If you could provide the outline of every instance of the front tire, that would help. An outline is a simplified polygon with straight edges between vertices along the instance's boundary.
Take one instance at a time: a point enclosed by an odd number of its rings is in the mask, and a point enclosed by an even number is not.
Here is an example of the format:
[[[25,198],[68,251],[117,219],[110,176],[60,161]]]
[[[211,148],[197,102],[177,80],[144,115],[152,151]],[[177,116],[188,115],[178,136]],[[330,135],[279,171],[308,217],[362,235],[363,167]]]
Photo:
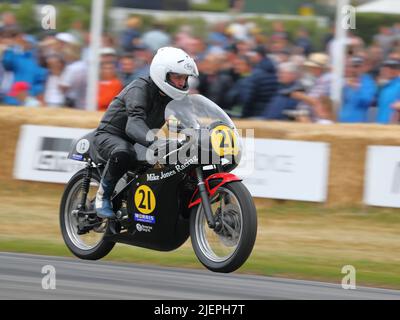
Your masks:
[[[204,211],[201,204],[192,209],[190,220],[190,230],[192,246],[199,261],[207,268],[212,271],[226,273],[233,272],[243,265],[251,253],[255,242],[257,231],[257,215],[255,206],[251,195],[245,186],[240,182],[236,181],[227,184],[220,187],[211,199],[211,208],[215,219],[219,219],[222,223],[222,229],[216,231],[209,228],[205,216]]]
[[[71,212],[76,209],[80,200],[81,194],[81,187],[85,174],[85,169],[79,171],[71,178],[66,187],[63,194],[60,207],[60,223],[61,231],[64,241],[68,248],[73,254],[81,259],[92,260],[97,260],[102,258],[108,254],[113,248],[116,243],[104,240],[104,236],[109,230],[109,223],[107,219],[99,220],[98,226],[92,229],[87,233],[82,235],[78,234],[77,224],[79,218]],[[100,181],[98,173],[93,170],[86,205],[89,210],[95,210],[94,203],[96,194]]]

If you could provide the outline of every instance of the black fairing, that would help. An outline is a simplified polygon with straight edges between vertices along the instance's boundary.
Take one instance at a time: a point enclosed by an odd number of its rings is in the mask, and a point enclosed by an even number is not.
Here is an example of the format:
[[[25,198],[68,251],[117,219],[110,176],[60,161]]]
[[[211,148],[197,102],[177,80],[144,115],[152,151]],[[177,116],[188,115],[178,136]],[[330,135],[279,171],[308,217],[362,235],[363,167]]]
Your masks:
[[[174,165],[158,169],[153,168],[136,178],[127,191],[128,197],[127,202],[130,226],[126,232],[108,236],[109,240],[161,251],[170,251],[179,247],[188,239],[190,231],[189,226],[189,213],[188,204],[193,191],[188,188],[188,179],[186,173],[190,168],[178,173]],[[148,214],[142,214],[135,203],[135,197],[139,188],[144,185],[151,189],[154,194],[156,202],[154,210]],[[147,222],[141,219],[146,217]]]

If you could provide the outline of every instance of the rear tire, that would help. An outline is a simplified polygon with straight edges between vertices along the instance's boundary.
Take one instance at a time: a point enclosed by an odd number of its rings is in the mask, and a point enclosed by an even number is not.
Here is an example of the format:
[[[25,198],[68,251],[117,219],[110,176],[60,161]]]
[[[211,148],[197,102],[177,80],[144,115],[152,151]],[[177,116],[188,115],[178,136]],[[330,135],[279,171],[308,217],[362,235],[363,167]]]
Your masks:
[[[204,212],[201,204],[193,208],[190,217],[190,230],[192,246],[199,261],[207,268],[212,271],[226,273],[233,272],[243,265],[251,253],[255,242],[257,231],[257,215],[255,206],[251,195],[247,189],[241,182],[235,181],[222,186],[217,191],[213,198],[215,200],[219,192],[220,198],[224,197],[235,199],[235,204],[225,204],[221,217],[230,223],[224,232],[216,232],[208,227]],[[215,218],[217,216],[215,208],[215,204],[220,205],[214,200],[211,208]]]
[[[76,209],[76,204],[79,198],[81,185],[85,175],[85,169],[84,169],[77,172],[70,180],[66,186],[62,198],[60,208],[60,222],[61,232],[65,243],[70,251],[76,256],[81,259],[92,260],[97,260],[102,258],[108,254],[113,248],[116,243],[104,240],[104,235],[109,231],[110,225],[108,221],[104,219],[104,224],[98,227],[104,229],[103,236],[98,235],[99,240],[95,239],[95,244],[86,244],[83,239],[85,235],[78,235],[76,226],[77,224],[76,219],[72,214],[72,210]],[[92,192],[91,198],[88,194],[88,198],[86,202],[87,206],[93,206],[93,192],[97,191],[98,186],[100,182],[100,178],[97,172],[93,169],[92,174],[90,192]],[[93,228],[88,234],[92,233],[95,236]],[[98,229],[96,233],[102,233]]]

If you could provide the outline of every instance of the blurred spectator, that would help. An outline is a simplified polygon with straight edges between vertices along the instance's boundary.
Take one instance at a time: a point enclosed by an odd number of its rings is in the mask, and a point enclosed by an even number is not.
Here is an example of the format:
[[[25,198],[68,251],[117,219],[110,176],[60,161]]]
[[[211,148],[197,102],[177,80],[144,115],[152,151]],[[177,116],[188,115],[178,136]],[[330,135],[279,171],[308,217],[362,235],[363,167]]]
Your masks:
[[[246,118],[257,117],[261,117],[267,104],[274,95],[276,94],[278,86],[278,82],[276,73],[276,69],[272,61],[265,54],[262,48],[257,48],[259,49],[254,51],[256,59],[256,63],[247,81],[243,84],[241,97],[242,97],[241,101],[243,105],[243,110],[242,117]]]
[[[366,61],[360,57],[354,56],[347,59],[345,74],[345,83],[343,91],[343,103],[340,109],[339,118],[340,122],[368,122],[368,109],[371,105],[374,99],[377,89],[375,82],[370,74],[364,73],[363,72],[362,68]]]
[[[323,97],[330,97],[331,75],[329,68],[329,56],[323,53],[312,53],[304,64],[306,81],[304,81],[304,75],[301,83],[307,88],[305,92],[294,92],[291,97],[302,101],[298,107],[300,110],[304,110],[310,114],[310,118],[314,120],[314,118],[319,118],[322,111],[323,107],[320,101]]]
[[[383,52],[385,59],[389,53],[391,49],[394,38],[391,28],[387,26],[381,26],[379,29],[379,33],[374,36],[373,39],[376,44],[381,48],[383,49]]]
[[[282,21],[274,21],[272,24],[272,33],[271,40],[287,40],[289,39],[289,35],[285,28],[285,27]]]
[[[83,46],[84,44],[85,33],[84,24],[82,20],[78,19],[73,21],[70,28],[67,32],[68,33],[72,35],[76,40],[78,45]]]
[[[400,60],[398,59],[389,58],[388,60],[384,61],[381,70],[379,81],[380,88],[379,88],[377,104],[378,107],[377,122],[383,124],[387,124],[392,122],[396,114],[394,107],[396,103],[400,100]]]
[[[14,72],[5,70],[2,63],[0,63],[0,103],[4,101],[3,100],[6,94],[10,89],[13,82],[13,73]],[[11,36],[9,32],[0,32],[0,60],[2,56],[4,51],[13,43],[13,40],[12,40],[14,36]]]
[[[289,48],[286,47],[285,41],[277,41],[275,42],[274,42],[269,45],[269,49],[270,53],[268,55],[269,58],[273,61],[276,66],[284,62],[288,62],[289,56],[290,56],[290,52]]]
[[[256,25],[250,29],[250,33],[252,38],[254,39],[255,45],[256,46],[266,46],[267,42],[268,44],[269,42],[268,36],[264,33],[262,29]]]
[[[336,119],[332,101],[329,97],[322,97],[320,100],[320,108],[318,114],[313,116],[305,110],[300,109],[296,110],[294,116],[296,117],[296,121],[301,122],[309,123],[324,124],[330,124],[335,123]]]
[[[81,51],[81,59],[86,62],[88,63],[90,60],[91,55],[90,40],[90,32],[84,32],[83,39],[83,43]]]
[[[136,67],[134,59],[132,53],[126,53],[119,58],[119,79],[121,80],[124,87],[134,80],[136,79],[135,73]]]
[[[6,92],[8,92],[11,87],[12,82],[12,73],[9,72],[8,75],[1,64],[0,65],[0,103],[2,103],[5,96]],[[11,79],[8,78],[9,75],[11,75]]]
[[[117,43],[116,39],[113,34],[109,33],[103,33],[102,36],[102,47],[111,48],[116,48],[118,47],[118,43]]]
[[[271,120],[294,120],[295,118],[291,112],[297,109],[297,105],[300,101],[295,99],[290,95],[294,92],[303,90],[301,85],[298,80],[300,75],[298,67],[293,63],[287,62],[279,65],[278,70],[278,75],[279,85],[277,93],[273,96],[271,100],[267,105],[265,109],[263,114],[263,118]]]
[[[233,71],[235,76],[235,80],[233,85],[226,94],[225,100],[226,110],[229,110],[228,113],[239,118],[242,114],[243,106],[245,97],[243,97],[243,92],[242,87],[247,86],[246,82],[249,81],[249,77],[251,73],[251,63],[248,57],[244,56],[236,56],[233,61]]]
[[[39,107],[41,102],[29,94],[30,86],[28,82],[19,81],[14,83],[11,88],[9,95],[15,99],[15,105],[19,106],[32,107]]]
[[[291,55],[288,62],[291,62],[295,64],[298,68],[302,68],[306,60],[306,57],[302,55],[296,54],[292,54],[294,55]]]
[[[65,48],[72,46],[79,46],[79,43],[77,39],[72,34],[64,32],[60,33],[57,33],[55,37],[55,38],[58,42],[57,48],[56,48],[58,52],[62,52]]]
[[[187,42],[185,46],[187,54],[189,54],[196,61],[200,61],[204,59],[206,52],[206,46],[203,40],[197,37],[193,37]]]
[[[100,76],[98,94],[98,111],[105,111],[110,103],[117,94],[123,89],[123,85],[117,76],[117,70],[115,64],[112,62],[102,62],[100,69]]]
[[[171,45],[171,38],[169,34],[165,31],[165,26],[161,23],[154,23],[152,29],[144,33],[141,39],[142,43],[148,48],[151,49],[154,54],[156,53],[156,52],[159,48]]]
[[[57,39],[52,35],[45,35],[43,39],[39,42],[38,47],[38,58],[40,65],[44,66],[46,63],[46,58],[51,55],[59,54],[60,50],[58,48],[59,44]]]
[[[174,46],[181,48],[186,51],[187,51],[187,47],[188,43],[192,42],[193,38],[194,38],[193,33],[193,27],[185,24],[180,27],[178,31],[174,36]]]
[[[398,45],[400,42],[400,24],[398,21],[396,24],[395,22],[392,29],[393,39],[393,43],[396,47],[396,43]]]
[[[299,53],[308,56],[313,50],[313,48],[311,40],[309,34],[308,30],[304,28],[299,28],[299,29],[296,33],[296,37],[294,42],[295,46],[296,46],[302,49],[302,52]]]
[[[134,56],[136,69],[134,74],[134,78],[145,77],[149,75],[150,65],[153,55],[153,52],[147,47],[142,44],[137,46],[134,52]]]
[[[61,107],[65,105],[65,100],[64,95],[60,87],[61,79],[61,75],[64,69],[65,65],[64,61],[60,55],[52,54],[54,55],[49,55],[46,59],[46,64],[48,71],[49,69],[49,74],[45,86],[44,95],[43,99],[46,106],[51,107]]]
[[[66,66],[61,75],[60,87],[63,92],[65,96],[65,103],[67,107],[82,109],[86,108],[86,99],[87,77],[87,63],[80,59],[80,51],[79,47],[73,46],[68,46],[63,52]]]
[[[335,110],[334,109],[332,100],[328,97],[325,96],[320,99],[321,107],[320,111],[317,118],[316,118],[314,122],[320,124],[331,124],[335,122],[336,120]]]
[[[394,114],[392,120],[393,123],[399,124],[400,120],[400,99],[393,103],[391,107],[394,109]]]
[[[2,13],[1,17],[0,26],[0,32],[6,32],[11,30],[15,30],[19,29],[18,23],[14,13],[7,11],[3,13]]]
[[[350,54],[357,55],[359,51],[360,51],[364,50],[365,44],[361,37],[354,35],[356,34],[351,31],[348,31],[348,36],[347,40],[348,52],[350,52]]]
[[[248,54],[253,49],[254,45],[254,43],[249,39],[245,39],[243,40],[239,40],[235,41],[236,51],[237,49],[237,54],[243,56]]]
[[[226,30],[226,31],[234,41],[244,41],[249,40],[250,36],[249,35],[249,29],[247,24],[247,20],[245,18],[238,16],[235,21],[229,24]]]
[[[382,61],[383,61],[384,54],[383,53],[383,49],[377,45],[373,45],[368,48],[367,53],[367,59],[368,63],[367,72],[376,80],[379,74]]]
[[[123,51],[127,52],[131,52],[135,49],[137,44],[139,43],[141,35],[140,29],[141,23],[142,23],[140,18],[135,16],[128,18],[126,22],[126,29],[121,32],[120,39],[120,43]]]
[[[364,41],[359,37],[349,30],[347,32],[347,36],[345,40],[346,50],[348,55],[357,55],[359,51],[365,50],[364,49],[364,45],[365,47]],[[327,47],[327,51],[330,57],[334,57],[334,51],[338,49],[338,44],[337,39],[333,38],[328,44]]]
[[[218,22],[212,26],[211,31],[208,35],[207,40],[208,47],[207,50],[208,53],[222,53],[220,52],[229,45],[229,39],[225,31],[226,27],[226,23],[224,22]]]
[[[203,95],[204,95],[224,109],[226,109],[226,105],[225,98],[226,92],[230,89],[233,84],[233,80],[231,76],[227,70],[222,70],[221,67],[225,58],[223,54],[208,54],[205,58],[199,65],[199,69],[200,73],[199,77],[198,92]]]
[[[35,55],[34,48],[35,42],[34,44],[33,38],[19,32],[13,39],[12,45],[7,48],[4,52],[2,62],[5,70],[13,73],[13,82],[27,82],[29,85],[29,94],[34,97],[35,97],[43,93],[45,80],[47,75],[47,71],[39,66]],[[14,96],[7,94],[4,99],[4,103],[11,105],[15,105],[19,103]]]
[[[112,63],[117,64],[118,60],[118,58],[117,53],[115,49],[111,47],[104,47],[102,48],[101,48],[99,53],[100,55],[100,64],[103,63]]]

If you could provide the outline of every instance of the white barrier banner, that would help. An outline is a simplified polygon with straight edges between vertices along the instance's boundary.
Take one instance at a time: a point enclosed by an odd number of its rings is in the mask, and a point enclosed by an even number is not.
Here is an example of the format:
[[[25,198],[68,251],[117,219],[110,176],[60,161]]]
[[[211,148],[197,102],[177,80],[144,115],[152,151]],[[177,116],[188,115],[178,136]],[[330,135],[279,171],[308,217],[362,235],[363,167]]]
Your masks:
[[[256,197],[307,201],[324,202],[327,197],[327,188],[329,161],[329,144],[320,142],[310,142],[287,140],[265,139],[254,139],[254,152],[246,155],[245,161],[253,161],[255,169],[250,172],[243,170],[239,167],[232,172],[243,178],[244,183],[252,195]]]
[[[92,130],[86,129],[59,127],[31,125],[22,125],[16,153],[14,172],[15,179],[60,183],[66,183],[72,176],[76,172],[85,166],[83,162],[71,160],[67,158],[73,140],[81,137]]]
[[[369,205],[400,208],[400,147],[388,146],[368,146],[367,153],[364,189],[364,202]]]

